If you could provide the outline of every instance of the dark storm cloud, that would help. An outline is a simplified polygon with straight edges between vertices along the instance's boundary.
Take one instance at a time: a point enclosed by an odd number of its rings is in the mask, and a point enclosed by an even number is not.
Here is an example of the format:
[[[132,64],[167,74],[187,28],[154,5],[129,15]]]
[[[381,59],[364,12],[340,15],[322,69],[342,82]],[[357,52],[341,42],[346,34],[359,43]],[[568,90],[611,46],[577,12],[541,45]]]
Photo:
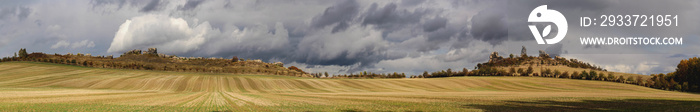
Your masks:
[[[423,25],[423,30],[426,32],[431,32],[437,30],[441,28],[444,28],[448,20],[445,18],[440,17],[436,17],[436,18],[426,21]]]
[[[402,0],[401,3],[401,5],[406,6],[413,6],[421,4],[427,0]]]
[[[91,0],[90,3],[92,6],[93,4],[93,9],[95,7],[108,5],[115,4],[116,4],[118,8],[116,9],[120,9],[124,7],[123,6],[128,2],[125,0]]]
[[[159,0],[152,0],[149,2],[143,7],[138,11],[143,12],[148,12],[160,10],[165,6],[163,5],[167,5],[167,2],[166,2]]]
[[[564,53],[563,50],[563,44],[559,43],[557,44],[549,45],[544,51],[552,57],[559,56]]]
[[[488,42],[495,45],[507,40],[508,38],[508,31],[509,27],[508,25],[505,11],[494,8],[490,9],[486,9],[481,11],[477,14],[472,17],[471,22],[471,35],[476,39]]]
[[[370,6],[370,7],[366,13],[364,14],[363,25],[367,25],[369,24],[376,25],[378,28],[393,31],[402,27],[409,24],[414,24],[420,22],[423,16],[431,12],[430,10],[424,9],[415,9],[412,13],[406,9],[397,9],[397,5],[393,3],[390,3],[381,8],[375,3]]]
[[[147,3],[151,1],[143,0],[92,0],[88,3],[92,5],[92,8],[101,7],[111,5],[115,5],[117,8],[117,10],[124,8],[126,6],[135,6]]]
[[[0,8],[0,19],[7,19],[15,17],[19,20],[23,20],[27,18],[32,12],[32,9],[27,7],[17,6],[19,7],[6,7]]]
[[[349,25],[348,26],[348,22],[341,22],[339,23],[338,24],[338,25],[332,29],[332,33],[335,33],[336,32],[345,30]]]
[[[195,8],[205,1],[206,0],[188,0],[184,5],[179,8],[181,10],[191,10]]]
[[[334,27],[334,32],[342,30],[346,28],[349,21],[353,20],[356,16],[359,11],[359,4],[354,0],[343,0],[345,1],[339,2],[333,6],[326,8],[323,14],[317,16],[313,18],[311,25],[312,27],[317,28],[322,28],[329,25],[332,25],[337,23],[338,25]]]

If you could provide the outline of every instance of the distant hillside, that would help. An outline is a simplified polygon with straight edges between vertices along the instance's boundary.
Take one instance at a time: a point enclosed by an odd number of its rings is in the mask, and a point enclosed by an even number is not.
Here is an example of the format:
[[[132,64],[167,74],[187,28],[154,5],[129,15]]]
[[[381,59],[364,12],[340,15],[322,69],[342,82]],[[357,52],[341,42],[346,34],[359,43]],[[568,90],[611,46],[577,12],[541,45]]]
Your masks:
[[[22,49],[18,52],[19,56],[3,58],[0,62],[9,61],[23,61],[44,62],[71,65],[100,68],[128,69],[143,70],[173,71],[182,72],[195,72],[218,73],[249,74],[280,75],[303,77],[312,77],[312,76],[296,67],[292,66],[288,68],[283,67],[283,63],[279,62],[275,63],[266,63],[259,60],[251,60],[239,59],[235,57],[231,59],[215,58],[189,57],[181,57],[162,54],[157,53],[157,49],[151,48],[143,54],[141,50],[135,50],[129,51],[117,58],[110,56],[93,56],[89,54],[73,54],[69,53],[64,55],[58,54],[53,54],[35,53],[27,54],[26,49]]]
[[[545,51],[540,51],[537,57],[529,56],[526,54],[522,54],[518,57],[514,56],[510,56],[506,58],[499,56],[497,52],[491,53],[489,62],[483,63],[479,63],[476,68],[483,68],[481,73],[491,73],[508,75],[519,76],[536,76],[547,77],[564,78],[581,79],[594,80],[611,81],[633,83],[642,83],[643,86],[644,81],[650,78],[652,76],[627,73],[611,72],[604,69],[598,66],[575,59],[568,59],[564,57],[554,56],[556,57],[550,57]],[[590,75],[592,71],[594,71],[596,76]],[[589,75],[583,75],[585,70]],[[492,71],[487,71],[490,69],[496,69]],[[638,82],[639,78],[643,82]],[[627,80],[630,78],[635,78],[631,80]],[[530,72],[527,71],[531,68]],[[479,73],[479,70],[475,71]],[[574,75],[575,73],[579,75]]]

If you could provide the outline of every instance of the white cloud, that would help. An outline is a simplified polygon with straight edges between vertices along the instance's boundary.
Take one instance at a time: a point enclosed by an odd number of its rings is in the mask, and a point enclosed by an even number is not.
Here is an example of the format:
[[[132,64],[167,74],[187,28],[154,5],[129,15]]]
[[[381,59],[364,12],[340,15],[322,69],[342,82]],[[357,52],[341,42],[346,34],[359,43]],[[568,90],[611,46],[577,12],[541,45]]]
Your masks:
[[[95,47],[95,43],[93,41],[85,40],[72,43],[68,42],[70,41],[62,40],[51,46],[51,49],[66,48],[70,47],[71,49],[82,48],[82,47],[89,48]]]
[[[63,47],[67,47],[70,46],[70,42],[63,40],[61,41],[60,41],[55,44],[51,46],[51,49],[55,49]]]
[[[192,26],[182,18],[174,18],[162,15],[144,15],[127,20],[122,24],[115,35],[108,52],[113,53],[124,52],[133,49],[143,49],[151,47],[159,48],[160,51],[170,54],[201,53],[205,53],[205,55],[214,55],[218,53],[243,52],[248,51],[273,51],[281,49],[288,45],[288,32],[282,23],[277,23],[274,28],[274,32],[266,25],[260,25],[252,27],[245,27],[241,29],[234,25],[226,25],[221,30],[212,27],[207,20],[197,25],[198,20],[194,18]]]
[[[149,47],[157,47],[165,51],[176,53],[181,53],[188,52],[199,49],[202,44],[204,44],[208,36],[208,32],[212,32],[211,27],[207,21],[198,25],[196,23],[191,27],[183,18],[173,18],[161,15],[145,15],[143,16],[133,17],[133,18],[124,22],[116,33],[108,51],[108,52],[113,53],[122,52],[133,49],[143,49]]]
[[[78,42],[74,42],[71,46],[71,48],[76,49],[74,48],[84,47],[91,48],[95,46],[95,43],[92,41],[85,40]]]

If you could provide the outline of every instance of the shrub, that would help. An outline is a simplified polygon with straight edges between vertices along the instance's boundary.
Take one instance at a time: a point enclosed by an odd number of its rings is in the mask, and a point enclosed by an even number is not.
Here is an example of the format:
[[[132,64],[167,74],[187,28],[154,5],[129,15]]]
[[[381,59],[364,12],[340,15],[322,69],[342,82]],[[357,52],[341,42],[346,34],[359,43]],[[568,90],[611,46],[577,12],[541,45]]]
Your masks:
[[[617,82],[620,82],[625,83],[626,79],[624,76],[620,75],[617,80],[619,81]]]
[[[632,77],[630,77],[626,79],[627,83],[635,83],[635,79]]]
[[[607,76],[607,80],[612,81],[616,80],[614,74],[612,72],[608,72]]]
[[[527,69],[526,74],[522,74],[525,76],[529,76],[528,75],[533,73],[534,71],[532,67],[533,66],[529,66]]]
[[[581,72],[581,77],[586,79],[589,80],[590,80],[589,72],[588,72],[584,70],[584,71]]]
[[[232,62],[238,62],[239,60],[240,59],[236,56],[233,56],[232,58]]]
[[[523,68],[518,68],[517,73],[522,74],[520,75],[525,74],[525,72]]]
[[[566,71],[562,73],[562,78],[571,78],[571,77],[568,71]]]

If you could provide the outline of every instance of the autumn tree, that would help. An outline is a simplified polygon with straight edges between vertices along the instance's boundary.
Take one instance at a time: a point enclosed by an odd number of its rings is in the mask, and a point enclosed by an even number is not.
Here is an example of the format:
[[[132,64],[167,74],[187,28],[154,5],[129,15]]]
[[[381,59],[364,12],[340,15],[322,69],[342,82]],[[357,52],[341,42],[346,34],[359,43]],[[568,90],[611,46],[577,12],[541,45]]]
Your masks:
[[[21,48],[18,52],[19,58],[27,58],[28,54],[25,48]]]
[[[449,77],[453,75],[452,70],[451,68],[448,68],[446,72],[446,75]]]
[[[468,69],[464,68],[463,67],[462,74],[463,76],[467,76],[469,72]]]
[[[685,60],[681,60],[676,69],[675,76],[673,77],[672,78],[681,83],[683,83],[687,82],[688,84],[688,91],[691,91],[696,92],[700,91],[700,58],[696,57],[695,57]]]
[[[430,74],[426,71],[424,71],[422,75],[422,77],[427,78],[431,77],[430,76]]]

